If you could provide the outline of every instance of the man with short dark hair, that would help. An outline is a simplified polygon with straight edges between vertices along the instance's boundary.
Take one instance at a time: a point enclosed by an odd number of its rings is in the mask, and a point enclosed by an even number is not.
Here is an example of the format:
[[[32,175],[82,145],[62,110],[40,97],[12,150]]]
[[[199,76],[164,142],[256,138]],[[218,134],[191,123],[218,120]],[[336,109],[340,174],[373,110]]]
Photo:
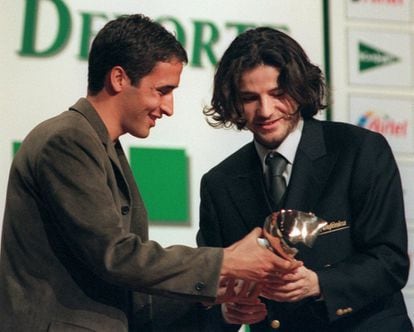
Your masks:
[[[106,24],[93,41],[89,59],[88,94],[67,111],[40,124],[27,135],[14,159],[10,172],[3,225],[0,265],[0,325],[2,331],[95,331],[99,332],[150,331],[154,325],[150,293],[185,300],[210,303],[242,298],[232,293],[232,280],[238,278],[256,281],[268,277],[274,270],[287,271],[296,264],[276,257],[256,243],[261,231],[257,228],[242,240],[227,248],[191,248],[183,246],[172,246],[165,249],[148,238],[147,213],[119,140],[120,136],[126,133],[144,139],[163,115],[173,115],[173,92],[178,86],[183,66],[187,61],[186,52],[173,36],[160,25],[141,15],[121,16]]]

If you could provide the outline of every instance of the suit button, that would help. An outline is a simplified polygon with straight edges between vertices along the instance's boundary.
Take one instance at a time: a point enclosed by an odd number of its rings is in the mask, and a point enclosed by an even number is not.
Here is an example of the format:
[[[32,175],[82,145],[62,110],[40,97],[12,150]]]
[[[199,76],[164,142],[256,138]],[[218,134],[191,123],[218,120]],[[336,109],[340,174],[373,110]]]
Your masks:
[[[280,321],[275,319],[276,320],[272,320],[270,326],[274,329],[279,329],[280,327]]]
[[[197,282],[195,285],[195,290],[199,292],[203,290],[206,286],[203,282]]]
[[[129,212],[129,206],[123,206],[122,205],[121,210],[122,215],[127,215]]]

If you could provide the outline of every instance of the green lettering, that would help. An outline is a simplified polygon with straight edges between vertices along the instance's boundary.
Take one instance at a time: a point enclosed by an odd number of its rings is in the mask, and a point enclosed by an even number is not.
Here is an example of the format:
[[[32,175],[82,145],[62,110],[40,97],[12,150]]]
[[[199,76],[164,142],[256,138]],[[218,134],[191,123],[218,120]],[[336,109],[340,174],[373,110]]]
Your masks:
[[[204,21],[194,21],[194,37],[193,54],[191,64],[196,67],[202,67],[201,59],[202,51],[204,51],[212,64],[214,65],[217,63],[217,59],[213,51],[212,46],[218,41],[219,37],[219,31],[217,27],[213,23]],[[205,28],[208,28],[210,33],[209,39],[204,40],[204,36]]]
[[[39,8],[39,4],[41,0],[26,0],[26,7],[23,32],[23,38],[21,50],[18,52],[22,56],[44,57],[56,54],[64,47],[69,37],[71,29],[71,17],[68,9],[62,0],[42,0],[51,2],[55,5],[59,18],[59,24],[56,36],[52,44],[47,48],[43,50],[37,50],[35,46],[36,44],[37,20],[37,16]]]
[[[90,44],[92,39],[97,34],[97,30],[92,32],[92,26],[93,20],[95,17],[105,19],[106,22],[109,18],[103,13],[94,14],[90,13],[81,13],[82,21],[82,28],[80,44],[80,49],[79,58],[82,60],[86,60],[88,57]]]

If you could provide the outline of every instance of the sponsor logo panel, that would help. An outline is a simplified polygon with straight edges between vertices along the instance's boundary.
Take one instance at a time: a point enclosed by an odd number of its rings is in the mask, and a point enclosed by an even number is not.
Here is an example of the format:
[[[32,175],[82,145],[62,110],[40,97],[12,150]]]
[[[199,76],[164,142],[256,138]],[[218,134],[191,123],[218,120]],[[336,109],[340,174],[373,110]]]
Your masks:
[[[349,80],[351,84],[360,84],[377,86],[404,87],[409,87],[413,86],[413,69],[412,44],[413,36],[407,33],[382,32],[367,30],[362,31],[352,29],[348,31],[348,42]]]
[[[395,153],[414,153],[414,136],[413,132],[414,104],[414,100],[410,99],[384,98],[380,97],[362,96],[351,95],[349,101],[350,121],[354,124],[382,134],[384,135]]]
[[[409,22],[412,18],[413,0],[347,0],[347,14],[348,18],[368,19],[377,20],[385,20],[401,22]]]

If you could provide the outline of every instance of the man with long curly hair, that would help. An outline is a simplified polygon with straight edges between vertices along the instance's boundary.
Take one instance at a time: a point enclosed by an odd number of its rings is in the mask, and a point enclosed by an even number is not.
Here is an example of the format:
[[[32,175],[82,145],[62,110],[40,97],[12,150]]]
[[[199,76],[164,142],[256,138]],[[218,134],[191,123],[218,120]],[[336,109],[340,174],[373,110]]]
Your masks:
[[[400,176],[390,147],[382,135],[348,124],[314,119],[318,111],[325,108],[325,86],[321,70],[309,60],[301,46],[287,34],[271,28],[257,28],[243,33],[234,40],[225,52],[216,70],[211,107],[205,110],[211,125],[217,127],[235,127],[240,130],[247,129],[253,134],[253,141],[247,144],[206,173],[201,182],[200,228],[197,241],[202,245],[225,247],[239,240],[255,227],[262,226],[266,217],[274,211],[293,209],[312,213],[328,222],[311,249],[298,243],[296,259],[304,262],[294,272],[274,274],[272,282],[263,281],[260,302],[252,304],[226,303],[210,310],[209,314],[222,323],[215,330],[236,331],[241,324],[251,324],[251,331],[269,331],[273,330],[294,332],[305,331],[412,331],[401,291],[407,281],[409,268],[406,225]],[[267,176],[269,172],[268,157],[277,155],[284,165],[281,175],[287,187],[280,197],[272,196]]]

